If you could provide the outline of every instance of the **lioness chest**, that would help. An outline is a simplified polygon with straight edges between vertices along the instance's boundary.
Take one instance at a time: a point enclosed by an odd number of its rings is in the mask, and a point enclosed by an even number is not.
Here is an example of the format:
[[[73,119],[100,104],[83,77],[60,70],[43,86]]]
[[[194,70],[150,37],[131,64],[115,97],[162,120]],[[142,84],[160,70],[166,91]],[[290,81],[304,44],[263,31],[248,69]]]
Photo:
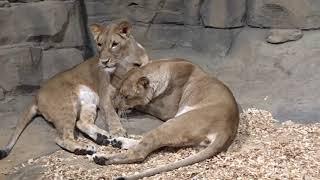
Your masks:
[[[84,104],[97,105],[99,104],[99,98],[98,94],[89,87],[85,85],[79,85],[78,88],[78,94],[79,100],[82,105]]]

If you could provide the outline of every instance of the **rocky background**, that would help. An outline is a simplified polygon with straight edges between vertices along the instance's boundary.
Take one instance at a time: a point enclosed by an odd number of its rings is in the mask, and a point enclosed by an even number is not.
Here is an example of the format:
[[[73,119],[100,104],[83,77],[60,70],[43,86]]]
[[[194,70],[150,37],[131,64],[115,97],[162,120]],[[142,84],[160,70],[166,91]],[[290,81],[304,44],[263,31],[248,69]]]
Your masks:
[[[319,84],[317,76],[320,52],[320,0],[314,0],[85,0],[68,0],[64,1],[46,0],[0,0],[0,99],[4,100],[6,95],[27,92],[38,88],[40,83],[54,75],[79,63],[95,53],[86,24],[99,23],[107,24],[120,18],[128,18],[134,25],[134,35],[147,49],[152,58],[181,57],[186,58],[200,65],[209,72],[226,82],[232,89],[243,108],[254,107],[262,108],[273,112],[276,118],[284,119],[301,120],[309,122],[320,120],[319,102],[314,100],[320,98],[316,93],[306,93],[315,91]]]
[[[290,120],[306,123],[320,122],[320,93],[318,93],[320,85],[320,0],[314,0],[65,0],[0,0],[0,147],[6,144],[16,125],[21,113],[30,101],[35,91],[41,83],[54,75],[83,61],[88,57],[92,56],[94,51],[86,24],[99,23],[107,24],[114,20],[125,17],[135,24],[133,33],[137,40],[145,46],[151,58],[160,58],[177,57],[186,58],[201,66],[208,72],[216,76],[228,85],[234,93],[237,100],[243,109],[253,107],[270,111],[276,119],[281,121]],[[49,126],[39,116],[27,128],[9,157],[0,162],[0,180],[3,176],[4,169],[9,169],[22,162],[48,154],[60,149],[54,142],[55,130]],[[140,134],[162,123],[145,117],[137,116],[124,122],[129,132]]]
[[[20,0],[18,1],[11,0],[7,1],[0,0],[0,5],[0,94],[7,93],[21,89],[25,90],[35,88],[42,82],[57,73],[73,66],[83,61],[88,51],[87,42],[86,22],[82,12],[81,1],[74,0],[58,1]]]
[[[254,107],[262,108],[271,111],[277,119],[307,122],[320,121],[320,102],[314,99],[320,99],[320,95],[313,93],[320,83],[317,76],[320,72],[319,66],[320,48],[320,0],[314,0],[85,0],[89,23],[109,23],[113,20],[125,17],[131,20],[134,24],[134,34],[137,40],[143,44],[152,58],[184,57],[198,64],[230,86],[243,108]]]

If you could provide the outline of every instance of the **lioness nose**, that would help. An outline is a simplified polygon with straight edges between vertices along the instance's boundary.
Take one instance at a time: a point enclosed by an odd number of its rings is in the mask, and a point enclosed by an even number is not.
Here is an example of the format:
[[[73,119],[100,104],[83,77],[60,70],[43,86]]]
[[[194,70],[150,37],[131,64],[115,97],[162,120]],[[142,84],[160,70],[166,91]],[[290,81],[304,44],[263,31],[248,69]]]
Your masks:
[[[110,59],[104,59],[103,61],[102,59],[102,64],[105,65],[107,65],[109,63]]]

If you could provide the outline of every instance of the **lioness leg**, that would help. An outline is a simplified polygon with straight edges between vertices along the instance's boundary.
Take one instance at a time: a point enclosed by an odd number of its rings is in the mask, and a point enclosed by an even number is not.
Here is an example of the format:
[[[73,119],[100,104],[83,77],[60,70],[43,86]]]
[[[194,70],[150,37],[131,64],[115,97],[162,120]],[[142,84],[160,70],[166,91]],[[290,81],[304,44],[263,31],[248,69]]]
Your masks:
[[[94,140],[95,140],[97,144],[102,145],[107,145],[110,143],[109,139],[111,138],[108,132],[104,130],[101,129],[94,124],[96,117],[97,112],[97,108],[95,104],[82,104],[81,107],[80,115],[79,119],[76,124],[76,125],[80,130],[88,135]]]
[[[195,130],[194,126],[190,125],[192,119],[187,118],[180,116],[175,118],[168,121],[157,128],[147,133],[137,145],[130,149],[126,152],[113,155],[109,156],[105,156],[95,155],[94,159],[95,163],[102,165],[117,164],[125,164],[129,163],[142,162],[149,154],[155,150],[165,146],[178,147],[197,145],[204,139],[199,131]],[[180,126],[179,133],[177,133],[176,127]],[[190,114],[189,115],[190,118],[194,118]],[[118,140],[120,138],[115,138]]]
[[[84,155],[89,154],[91,155],[96,152],[96,149],[94,145],[88,144],[78,141],[74,139],[74,134],[73,129],[64,129],[63,132],[62,136],[57,137],[55,141],[60,147],[76,154],[77,155]]]
[[[114,108],[111,100],[110,97],[112,95],[111,92],[107,95],[105,96],[100,98],[100,104],[101,110],[105,120],[107,120],[108,125],[110,134],[114,137],[126,137],[127,135],[126,131],[123,127],[121,123],[120,118],[116,112],[116,111]],[[109,91],[113,91],[111,90],[110,89],[112,88],[110,85],[109,87]]]
[[[55,141],[62,148],[74,153],[78,155],[92,154],[94,153],[96,149],[94,145],[88,144],[75,140],[74,134],[76,118],[77,118],[77,113],[76,109],[74,109],[66,105],[63,110],[53,114],[50,115],[56,119],[53,122],[58,132],[58,136]]]

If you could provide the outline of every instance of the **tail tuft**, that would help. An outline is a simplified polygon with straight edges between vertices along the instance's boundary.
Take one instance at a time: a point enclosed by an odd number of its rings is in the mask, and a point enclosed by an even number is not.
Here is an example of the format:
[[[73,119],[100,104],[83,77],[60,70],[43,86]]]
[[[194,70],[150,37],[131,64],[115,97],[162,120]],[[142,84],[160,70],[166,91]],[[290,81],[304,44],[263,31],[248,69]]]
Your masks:
[[[8,156],[8,151],[6,150],[0,150],[0,160]]]

